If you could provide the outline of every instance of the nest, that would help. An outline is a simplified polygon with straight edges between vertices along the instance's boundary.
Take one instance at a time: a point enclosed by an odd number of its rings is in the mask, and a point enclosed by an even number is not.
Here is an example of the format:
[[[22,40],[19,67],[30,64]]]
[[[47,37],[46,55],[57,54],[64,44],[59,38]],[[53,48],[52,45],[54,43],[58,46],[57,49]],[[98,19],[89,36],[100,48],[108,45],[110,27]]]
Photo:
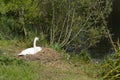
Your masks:
[[[56,51],[50,48],[42,48],[42,51],[41,51],[34,55],[29,55],[21,56],[17,57],[24,60],[32,60],[32,61],[36,60],[40,60],[42,62],[47,62],[54,61],[60,59],[60,53],[59,53]]]

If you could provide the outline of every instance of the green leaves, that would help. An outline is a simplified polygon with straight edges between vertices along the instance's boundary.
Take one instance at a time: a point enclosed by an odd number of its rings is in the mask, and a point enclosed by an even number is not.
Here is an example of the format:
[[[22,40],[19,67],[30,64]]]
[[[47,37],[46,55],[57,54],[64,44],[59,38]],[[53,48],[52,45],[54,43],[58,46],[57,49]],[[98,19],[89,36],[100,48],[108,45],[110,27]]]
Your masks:
[[[115,45],[117,46],[115,46],[116,50],[113,54],[112,52],[112,56],[108,58],[107,62],[104,64],[102,68],[103,68],[103,79],[106,80],[119,80],[120,78],[120,44],[118,41]]]
[[[105,20],[108,16],[111,10],[111,1],[109,0],[104,0],[106,1],[100,0],[54,0],[18,0],[8,0],[10,1],[5,0],[1,0],[0,5],[0,15],[1,13],[0,19],[1,17],[0,23],[0,27],[2,27],[1,32],[7,30],[6,32],[7,34],[12,33],[11,35],[21,37],[19,36],[26,37],[30,37],[32,33],[35,35],[37,35],[42,36],[40,35],[41,33],[46,36],[45,37],[46,41],[48,41],[48,43],[53,44],[58,43],[60,47],[66,47],[72,45],[80,46],[78,45],[84,46],[84,44],[87,48],[92,46],[99,42],[102,37],[106,36],[105,28],[107,23],[104,23]]]

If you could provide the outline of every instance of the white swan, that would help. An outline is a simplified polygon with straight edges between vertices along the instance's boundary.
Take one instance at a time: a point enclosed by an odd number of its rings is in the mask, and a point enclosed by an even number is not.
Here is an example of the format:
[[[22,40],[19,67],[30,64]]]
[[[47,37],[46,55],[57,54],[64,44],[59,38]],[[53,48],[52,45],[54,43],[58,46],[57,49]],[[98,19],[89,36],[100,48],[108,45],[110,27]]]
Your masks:
[[[32,48],[28,48],[24,50],[19,54],[18,53],[19,56],[26,55],[30,55],[28,54],[32,55],[36,54],[36,53],[41,51],[43,49],[40,47],[36,47],[36,41],[40,39],[37,37],[36,36],[34,40],[33,47]]]

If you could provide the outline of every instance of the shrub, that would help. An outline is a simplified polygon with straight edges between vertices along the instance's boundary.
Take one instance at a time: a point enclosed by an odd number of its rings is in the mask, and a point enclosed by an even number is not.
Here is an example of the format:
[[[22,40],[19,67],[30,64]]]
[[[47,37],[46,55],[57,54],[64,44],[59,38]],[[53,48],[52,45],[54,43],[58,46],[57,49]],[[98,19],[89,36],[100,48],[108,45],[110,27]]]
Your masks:
[[[75,44],[74,47],[77,48],[76,46],[80,46],[78,45],[85,46],[81,48],[83,48],[87,47],[88,48],[93,45],[94,45],[99,42],[102,37],[105,37],[105,28],[106,26],[104,22],[110,13],[111,9],[111,0],[76,0],[72,1],[68,0],[47,0],[43,1],[35,0],[28,0],[24,1],[24,0],[19,1],[15,0],[11,1],[2,0],[0,6],[1,6],[0,11],[0,32],[1,30],[0,37],[1,39],[6,37],[9,38],[17,36],[19,38],[20,36],[25,38],[33,36],[32,37],[36,35],[40,36],[41,36],[41,32],[42,33],[45,39],[51,44],[57,43],[61,46],[59,47],[66,47]],[[34,34],[36,34],[35,35],[31,35]],[[7,35],[10,34],[9,36]]]

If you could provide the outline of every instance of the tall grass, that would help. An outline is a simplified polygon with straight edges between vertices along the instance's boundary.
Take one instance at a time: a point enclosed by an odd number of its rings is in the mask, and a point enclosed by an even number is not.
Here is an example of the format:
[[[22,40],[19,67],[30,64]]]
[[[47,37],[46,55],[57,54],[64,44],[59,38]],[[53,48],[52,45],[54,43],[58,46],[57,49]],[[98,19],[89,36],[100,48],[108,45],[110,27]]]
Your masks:
[[[54,64],[54,62],[51,62],[54,66],[50,66],[51,64],[47,63],[49,64],[42,64],[38,61],[22,61],[18,59],[12,57],[6,56],[8,57],[4,56],[0,56],[0,80],[102,80],[99,76],[98,78],[97,71],[98,73],[97,68],[98,67],[96,67],[90,63],[84,64],[82,63],[78,65],[80,66],[74,66],[79,63],[71,63],[69,64],[68,62],[64,61],[61,60],[57,65],[55,61],[55,65]]]
[[[114,45],[115,51],[113,55],[112,53],[112,57],[111,55],[103,65],[102,67],[103,69],[103,79],[106,80],[119,80],[120,78],[120,45],[119,41],[115,44]]]
[[[39,76],[41,76],[37,74],[35,70],[35,67],[28,65],[30,66],[26,65],[28,66],[22,65],[6,65],[8,66],[4,65],[0,65],[1,66],[0,71],[0,79],[3,80],[35,80],[39,79]]]
[[[1,54],[0,59],[0,80],[39,80],[40,75],[39,75],[36,73],[38,68],[39,71],[41,68],[41,66],[39,66],[39,68],[35,65],[34,64],[34,63],[31,64],[28,62],[23,61],[13,57],[9,57],[7,56],[6,58],[5,54],[3,57]]]

